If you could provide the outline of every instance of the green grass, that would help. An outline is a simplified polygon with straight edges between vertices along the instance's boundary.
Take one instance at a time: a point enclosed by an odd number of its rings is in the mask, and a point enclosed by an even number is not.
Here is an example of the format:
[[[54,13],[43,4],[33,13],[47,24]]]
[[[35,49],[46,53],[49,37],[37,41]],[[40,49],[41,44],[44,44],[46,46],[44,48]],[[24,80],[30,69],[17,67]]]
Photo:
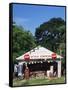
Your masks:
[[[13,80],[13,86],[21,86],[34,85],[41,85],[46,84],[44,85],[48,84],[52,84],[65,83],[65,77],[60,77],[62,78],[58,78],[46,79],[48,78],[44,79],[35,79],[35,78],[31,80]]]

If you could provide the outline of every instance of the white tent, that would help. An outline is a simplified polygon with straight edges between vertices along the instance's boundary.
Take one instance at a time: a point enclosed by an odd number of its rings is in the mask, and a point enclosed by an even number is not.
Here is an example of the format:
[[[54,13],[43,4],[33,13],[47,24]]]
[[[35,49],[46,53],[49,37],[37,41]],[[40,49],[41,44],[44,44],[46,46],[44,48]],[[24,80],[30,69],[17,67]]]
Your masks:
[[[47,60],[48,59],[48,62],[50,59],[53,59],[54,56],[55,55],[56,59],[60,59],[63,58],[63,57],[43,47],[39,46],[22,55],[19,57],[16,58],[18,61],[22,60],[22,62],[19,62],[19,64],[23,64],[24,61],[26,64],[27,65],[27,62],[26,62],[25,56],[26,56],[27,60],[29,59],[30,61],[29,63],[33,63],[33,61],[32,60]],[[57,69],[58,71],[57,72],[58,72],[58,76],[59,78],[61,77],[61,60],[56,60],[57,64],[59,64],[57,66],[58,69]],[[34,61],[34,64],[36,61]],[[52,66],[50,68],[52,67]],[[42,61],[41,62],[42,62]],[[21,66],[22,67],[22,66]],[[20,69],[21,69],[21,68]],[[53,69],[52,69],[53,70]],[[21,71],[21,70],[20,70]],[[20,73],[21,73],[21,72]]]
[[[32,60],[37,59],[44,59],[44,60],[48,59],[52,59],[52,54],[54,54],[54,52],[51,51],[43,47],[39,46],[35,48],[24,54],[19,57],[15,58],[18,60],[24,60],[24,56],[28,54],[31,60],[34,59]],[[62,58],[62,56],[61,56],[55,53],[55,54],[56,54],[56,55],[57,60],[58,58]]]

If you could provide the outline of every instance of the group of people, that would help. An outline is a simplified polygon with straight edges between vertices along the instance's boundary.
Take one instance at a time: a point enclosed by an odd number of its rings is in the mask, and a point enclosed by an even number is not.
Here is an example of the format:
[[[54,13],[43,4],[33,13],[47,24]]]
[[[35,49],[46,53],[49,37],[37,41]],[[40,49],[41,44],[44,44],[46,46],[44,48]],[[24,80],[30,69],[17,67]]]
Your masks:
[[[27,65],[25,64],[14,64],[14,77],[17,78],[22,78],[20,77],[27,79],[29,78],[29,69]]]

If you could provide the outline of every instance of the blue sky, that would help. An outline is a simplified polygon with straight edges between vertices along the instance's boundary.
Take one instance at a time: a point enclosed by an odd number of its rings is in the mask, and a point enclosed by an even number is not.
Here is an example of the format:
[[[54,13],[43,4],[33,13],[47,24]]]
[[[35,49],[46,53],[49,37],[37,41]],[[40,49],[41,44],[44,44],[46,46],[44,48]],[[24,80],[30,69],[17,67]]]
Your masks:
[[[31,5],[17,4],[13,4],[13,21],[15,21],[17,25],[23,26],[25,28],[23,29],[30,30],[34,36],[35,30],[36,28],[40,26],[41,23],[42,25],[42,23],[47,21],[54,17],[57,17],[55,18],[60,17],[65,20],[65,8],[63,7],[47,6],[41,6]]]

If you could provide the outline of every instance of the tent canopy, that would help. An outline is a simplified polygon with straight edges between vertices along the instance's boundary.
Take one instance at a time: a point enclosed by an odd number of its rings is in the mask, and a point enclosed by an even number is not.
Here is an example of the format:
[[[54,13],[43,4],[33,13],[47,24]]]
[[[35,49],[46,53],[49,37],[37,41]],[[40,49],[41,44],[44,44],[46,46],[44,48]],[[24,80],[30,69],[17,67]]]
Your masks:
[[[56,59],[60,58],[64,58],[63,57],[45,48],[40,46],[37,47],[33,49],[28,52],[27,52],[19,57],[15,58],[18,60],[23,60],[24,62],[25,58],[27,59],[28,58],[32,60],[34,60],[37,59],[35,60],[40,59],[46,59],[44,60],[49,59],[53,59],[51,58],[56,57]]]

